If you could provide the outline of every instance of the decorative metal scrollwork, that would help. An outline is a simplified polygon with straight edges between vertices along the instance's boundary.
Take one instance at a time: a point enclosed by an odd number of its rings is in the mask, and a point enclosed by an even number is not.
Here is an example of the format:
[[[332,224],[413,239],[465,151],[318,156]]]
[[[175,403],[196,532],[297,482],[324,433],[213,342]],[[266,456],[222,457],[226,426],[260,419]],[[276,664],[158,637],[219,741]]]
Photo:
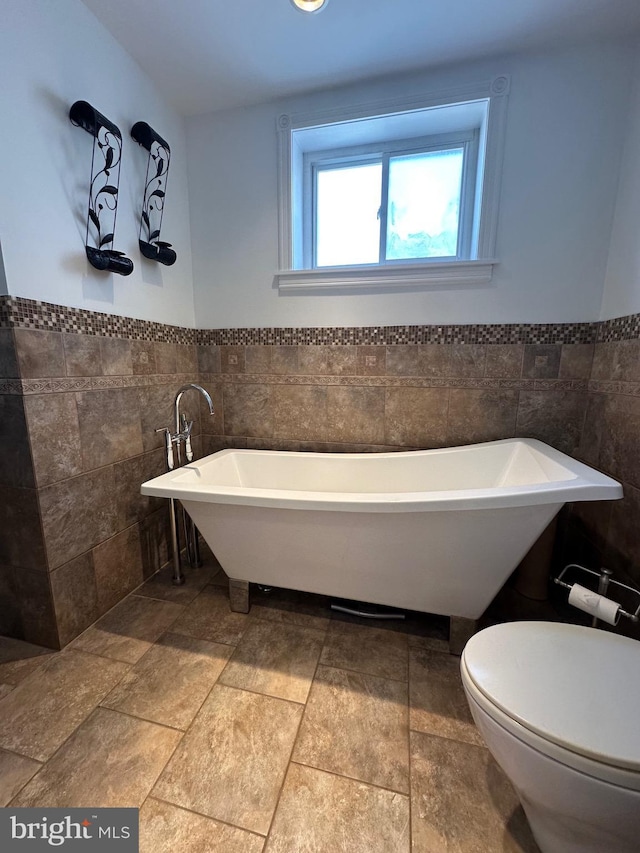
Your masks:
[[[85,101],[77,101],[72,106],[69,113],[70,120],[75,125],[81,127],[94,137],[85,247],[87,257],[92,266],[100,270],[106,270],[127,276],[133,271],[133,262],[121,252],[113,250],[117,208],[120,168],[122,149],[122,137],[118,127]]]
[[[139,245],[142,255],[151,260],[155,260],[165,265],[173,265],[178,257],[169,243],[159,240],[162,223],[167,181],[170,162],[170,148],[167,142],[146,123],[141,121],[133,125],[131,132],[132,138],[149,152],[141,216],[139,238]]]

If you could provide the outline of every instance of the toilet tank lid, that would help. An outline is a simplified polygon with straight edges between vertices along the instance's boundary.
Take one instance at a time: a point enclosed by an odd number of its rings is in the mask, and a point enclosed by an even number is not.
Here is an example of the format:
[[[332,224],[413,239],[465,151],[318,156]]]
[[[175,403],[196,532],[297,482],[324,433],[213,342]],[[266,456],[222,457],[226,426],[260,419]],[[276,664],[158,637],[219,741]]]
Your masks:
[[[607,632],[582,626],[545,622],[514,622],[492,626],[481,631],[470,639],[463,652],[463,664],[473,683],[487,699],[510,717],[534,733],[571,751],[612,766],[640,771],[640,726],[637,721],[640,704],[640,642]]]

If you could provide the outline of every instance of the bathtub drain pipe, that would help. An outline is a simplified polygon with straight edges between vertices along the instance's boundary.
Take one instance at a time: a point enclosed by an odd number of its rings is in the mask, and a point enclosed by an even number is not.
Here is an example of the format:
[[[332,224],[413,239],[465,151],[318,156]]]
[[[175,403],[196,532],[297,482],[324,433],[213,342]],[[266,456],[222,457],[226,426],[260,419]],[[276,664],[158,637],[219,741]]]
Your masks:
[[[387,612],[383,613],[359,610],[332,603],[330,606],[331,610],[347,614],[365,618],[381,620],[405,619],[405,614],[397,612]]]

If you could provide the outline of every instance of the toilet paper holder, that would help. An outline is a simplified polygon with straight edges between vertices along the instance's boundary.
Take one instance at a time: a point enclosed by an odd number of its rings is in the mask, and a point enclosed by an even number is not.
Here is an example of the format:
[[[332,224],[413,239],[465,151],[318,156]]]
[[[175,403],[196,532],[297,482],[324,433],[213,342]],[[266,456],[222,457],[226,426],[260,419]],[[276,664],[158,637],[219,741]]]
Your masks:
[[[592,570],[578,564],[572,563],[565,566],[558,577],[554,578],[555,583],[569,590],[573,588],[574,584],[570,584],[562,579],[569,569],[576,569],[598,578],[598,585],[597,594],[601,596],[606,597],[608,590],[611,585],[622,588],[632,593],[640,598],[640,590],[612,579],[612,571],[606,568],[602,568],[599,572]],[[628,612],[621,608],[619,610],[619,614],[637,623],[640,619],[640,602],[634,613]],[[594,618],[591,626],[596,627],[598,619]]]

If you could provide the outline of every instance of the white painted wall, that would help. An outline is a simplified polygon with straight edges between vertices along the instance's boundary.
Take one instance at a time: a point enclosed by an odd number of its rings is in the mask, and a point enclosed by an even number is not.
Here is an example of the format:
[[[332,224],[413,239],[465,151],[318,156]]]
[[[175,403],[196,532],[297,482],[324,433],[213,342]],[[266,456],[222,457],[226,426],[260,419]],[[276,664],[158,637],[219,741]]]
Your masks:
[[[628,116],[628,125],[620,175],[620,180],[607,267],[601,314],[603,320],[640,312],[640,47],[637,51],[633,89]]]
[[[12,295],[125,316],[193,327],[194,317],[185,138],[182,119],[167,105],[148,77],[79,0],[2,0],[2,24],[0,28],[0,102],[3,116],[0,125],[0,238],[8,291]],[[93,270],[83,253],[93,137],[69,122],[68,109],[75,100],[87,100],[120,128],[123,136],[123,153],[115,247],[134,260],[135,270],[128,278]],[[179,258],[172,268],[142,259],[137,243],[147,152],[130,138],[130,127],[139,119],[147,122],[170,143],[172,153],[162,237],[173,244]]]
[[[547,55],[508,57],[390,79],[239,110],[222,112],[186,120],[196,316],[198,327],[226,327],[591,321],[599,318],[636,45],[624,41]],[[433,90],[505,73],[512,75],[497,248],[500,264],[490,285],[384,293],[279,295],[272,283],[277,266],[277,206],[276,117],[279,113],[354,104]]]

